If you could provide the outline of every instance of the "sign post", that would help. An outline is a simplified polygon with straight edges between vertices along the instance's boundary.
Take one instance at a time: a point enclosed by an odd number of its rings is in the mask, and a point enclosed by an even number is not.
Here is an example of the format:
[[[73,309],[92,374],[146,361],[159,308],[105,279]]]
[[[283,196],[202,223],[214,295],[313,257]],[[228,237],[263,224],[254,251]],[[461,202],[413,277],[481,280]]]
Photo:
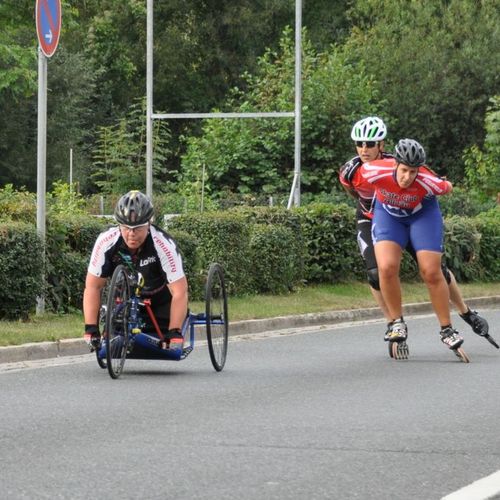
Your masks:
[[[38,58],[38,113],[37,146],[37,231],[45,246],[46,226],[45,221],[46,202],[46,138],[47,108],[47,57],[51,57],[55,53],[59,40],[61,28],[61,5],[60,0],[36,0],[35,12],[36,16],[36,26],[39,45]],[[37,302],[37,314],[43,313],[45,308],[44,297],[38,297]]]

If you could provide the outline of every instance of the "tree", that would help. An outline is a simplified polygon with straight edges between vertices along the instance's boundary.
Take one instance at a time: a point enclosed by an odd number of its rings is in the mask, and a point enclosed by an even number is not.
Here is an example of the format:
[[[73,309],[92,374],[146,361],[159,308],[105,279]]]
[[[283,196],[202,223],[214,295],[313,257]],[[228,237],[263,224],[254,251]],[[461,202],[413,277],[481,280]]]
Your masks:
[[[352,146],[349,136],[349,130],[360,108],[374,113],[379,111],[374,83],[361,65],[355,66],[350,64],[341,48],[333,46],[328,53],[318,54],[309,42],[306,31],[303,38],[303,66],[302,181],[305,190],[315,193],[336,189],[338,165],[351,154]],[[242,193],[282,193],[290,188],[294,161],[294,119],[225,120],[212,119],[204,121],[202,137],[188,137],[186,154],[182,158],[182,183],[198,183],[204,163],[207,173],[207,189],[213,193],[226,190]],[[242,111],[274,111],[293,110],[294,96],[294,44],[291,30],[285,30],[278,52],[269,50],[258,61],[258,70],[255,75],[245,74],[247,92],[235,88],[225,107]]]
[[[91,175],[95,183],[103,194],[121,194],[132,189],[144,190],[145,186],[145,158],[146,142],[145,99],[141,99],[132,106],[126,117],[119,119],[116,124],[100,127],[96,147],[94,153],[94,161]],[[169,132],[166,123],[157,121],[154,125],[153,132],[153,173],[157,175],[165,172],[164,164],[169,152],[168,148]]]
[[[387,101],[385,112],[395,120],[390,132],[393,138],[414,137],[425,146],[434,168],[458,181],[463,177],[462,151],[473,144],[482,142],[484,135],[482,124],[489,98],[498,91],[498,69],[500,65],[500,32],[498,28],[500,17],[498,3],[493,0],[455,0],[432,2],[417,0],[406,2],[399,0],[355,0],[349,13],[353,28],[346,48],[353,60],[363,61],[377,82],[380,91]]]
[[[30,160],[33,137],[27,137],[26,131],[33,126],[29,101],[36,92],[37,86],[36,53],[36,34],[33,16],[34,4],[27,0],[5,0],[0,3],[0,60],[0,118],[0,184],[11,182],[24,171],[19,167]],[[25,13],[31,11],[31,20]]]
[[[484,196],[497,197],[500,192],[500,96],[496,96],[490,100],[491,104],[486,115],[485,122],[486,135],[483,149],[474,144],[464,155],[466,170],[466,179],[468,187],[475,189],[483,194]]]
[[[26,12],[34,12],[34,2],[27,0],[3,0],[0,4],[0,24],[2,28],[0,32],[0,97],[7,99],[16,99],[33,95],[36,91],[37,80],[36,63],[36,34],[33,16],[27,17]]]

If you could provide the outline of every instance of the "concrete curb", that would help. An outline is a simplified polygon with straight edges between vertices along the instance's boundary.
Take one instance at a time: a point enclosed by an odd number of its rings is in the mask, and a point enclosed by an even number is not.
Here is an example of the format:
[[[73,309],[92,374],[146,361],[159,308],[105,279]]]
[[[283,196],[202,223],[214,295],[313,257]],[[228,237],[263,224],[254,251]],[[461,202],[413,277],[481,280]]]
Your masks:
[[[332,311],[252,320],[230,322],[230,335],[254,334],[274,330],[319,325],[325,325],[372,319],[384,319],[379,308],[373,308]],[[53,342],[30,343],[17,346],[0,347],[0,363],[8,363],[53,358],[65,356],[88,354],[88,348],[82,339],[67,339]],[[465,301],[472,309],[493,306],[500,307],[500,295],[487,297],[469,298]],[[430,302],[406,304],[404,308],[404,315],[414,315],[432,313],[432,307]]]

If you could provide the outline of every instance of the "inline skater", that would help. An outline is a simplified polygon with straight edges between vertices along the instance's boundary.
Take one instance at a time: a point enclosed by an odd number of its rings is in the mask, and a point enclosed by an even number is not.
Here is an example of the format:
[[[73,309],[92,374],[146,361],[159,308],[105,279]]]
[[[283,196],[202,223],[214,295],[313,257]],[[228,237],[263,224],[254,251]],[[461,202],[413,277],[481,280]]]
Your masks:
[[[443,343],[457,352],[464,340],[451,324],[449,301],[449,290],[441,268],[444,229],[442,217],[436,197],[452,192],[452,186],[450,182],[437,176],[425,167],[426,156],[423,147],[414,139],[401,139],[396,146],[393,159],[386,159],[365,163],[360,168],[360,174],[366,181],[374,186],[375,196],[372,236],[379,271],[380,289],[391,318],[391,327],[386,336],[391,341],[405,341],[407,337],[407,327],[402,315],[402,303],[399,273],[403,249],[411,242],[416,254],[420,273],[428,289],[432,304],[440,325],[440,336]]]
[[[356,216],[357,220],[357,237],[359,249],[365,263],[369,285],[372,294],[388,322],[385,339],[388,340],[388,335],[391,330],[391,318],[380,289],[378,270],[371,233],[372,227],[374,196],[375,191],[373,185],[365,180],[359,173],[359,169],[363,163],[377,160],[393,158],[393,155],[384,151],[384,143],[387,133],[386,125],[380,118],[372,116],[360,120],[352,127],[351,137],[355,143],[357,155],[341,167],[339,174],[340,181],[345,190],[357,200]],[[442,270],[449,288],[450,299],[462,319],[468,323],[476,334],[486,337],[493,345],[497,346],[488,334],[489,326],[486,320],[468,307],[463,298],[453,273],[446,266],[443,261]],[[416,262],[417,260],[416,254],[410,242],[406,248]]]
[[[153,216],[153,206],[148,197],[139,191],[131,191],[121,197],[116,205],[114,215],[118,225],[101,233],[96,240],[89,263],[83,299],[83,308],[85,327],[84,339],[92,351],[99,348],[101,338],[98,325],[98,317],[101,299],[101,292],[108,278],[112,276],[114,269],[120,264],[129,263],[145,278],[141,296],[151,298],[151,306],[161,330],[169,344],[177,344],[182,341],[181,327],[187,314],[188,294],[188,285],[183,269],[182,259],[174,241],[167,233],[151,223]],[[154,327],[150,322],[148,316],[144,314],[145,330],[154,331]]]

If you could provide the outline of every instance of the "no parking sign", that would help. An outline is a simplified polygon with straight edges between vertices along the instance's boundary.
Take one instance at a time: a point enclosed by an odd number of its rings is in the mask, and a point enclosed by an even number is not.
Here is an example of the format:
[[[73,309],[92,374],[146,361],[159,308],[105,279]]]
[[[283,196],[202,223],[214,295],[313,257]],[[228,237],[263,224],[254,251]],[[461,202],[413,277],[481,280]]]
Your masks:
[[[40,47],[45,56],[50,57],[55,53],[59,40],[61,28],[61,4],[60,0],[36,0],[36,25],[38,38]]]

